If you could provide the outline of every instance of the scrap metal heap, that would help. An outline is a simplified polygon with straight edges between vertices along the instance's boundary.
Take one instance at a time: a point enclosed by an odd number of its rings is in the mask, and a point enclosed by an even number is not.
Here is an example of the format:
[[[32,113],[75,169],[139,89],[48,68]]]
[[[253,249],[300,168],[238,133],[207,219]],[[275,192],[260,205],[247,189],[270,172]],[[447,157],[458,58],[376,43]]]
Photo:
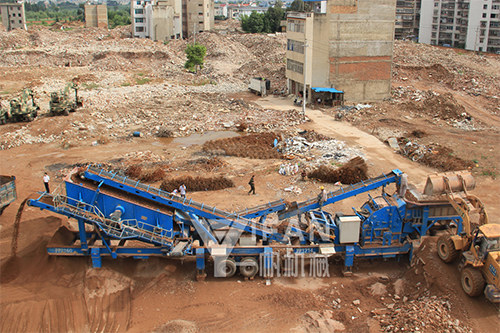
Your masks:
[[[82,256],[91,256],[94,267],[101,267],[102,256],[144,258],[154,256],[167,257],[196,256],[197,278],[205,278],[206,258],[213,258],[215,276],[233,276],[238,270],[243,276],[251,278],[258,274],[264,277],[273,277],[273,270],[285,256],[295,255],[332,257],[337,256],[343,257],[345,274],[350,274],[355,258],[393,258],[412,254],[412,240],[417,239],[437,229],[451,228],[458,236],[464,233],[464,219],[447,197],[411,201],[397,195],[385,193],[385,186],[392,184],[400,187],[403,173],[396,169],[387,174],[328,193],[326,202],[315,198],[300,202],[286,203],[280,200],[232,213],[163,191],[91,165],[84,170],[74,169],[65,179],[66,195],[42,193],[38,199],[29,200],[28,204],[76,219],[79,231],[74,232],[62,227],[48,244],[49,255]],[[358,210],[354,209],[351,214],[337,213],[333,215],[322,210],[322,207],[379,188],[383,189],[381,195],[373,198],[368,194],[368,201]],[[85,224],[92,226],[86,229]]]

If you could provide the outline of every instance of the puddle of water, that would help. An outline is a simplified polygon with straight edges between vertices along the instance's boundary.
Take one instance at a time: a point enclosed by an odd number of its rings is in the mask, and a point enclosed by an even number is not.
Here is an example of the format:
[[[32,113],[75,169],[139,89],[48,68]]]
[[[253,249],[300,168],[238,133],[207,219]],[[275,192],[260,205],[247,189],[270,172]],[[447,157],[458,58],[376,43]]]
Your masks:
[[[196,133],[186,137],[168,138],[159,138],[158,141],[153,143],[155,145],[165,145],[174,144],[184,146],[186,147],[194,145],[201,145],[208,141],[213,140],[235,137],[242,135],[242,133],[231,131],[207,131],[199,135]]]

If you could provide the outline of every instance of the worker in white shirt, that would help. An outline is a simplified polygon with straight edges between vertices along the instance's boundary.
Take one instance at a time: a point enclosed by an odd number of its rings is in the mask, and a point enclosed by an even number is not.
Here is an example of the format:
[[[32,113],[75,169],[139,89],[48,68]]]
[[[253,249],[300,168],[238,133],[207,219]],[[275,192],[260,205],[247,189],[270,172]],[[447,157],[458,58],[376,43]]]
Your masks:
[[[50,193],[49,183],[50,179],[49,175],[45,172],[44,177],[43,175],[43,180],[45,187],[45,191],[48,193]]]

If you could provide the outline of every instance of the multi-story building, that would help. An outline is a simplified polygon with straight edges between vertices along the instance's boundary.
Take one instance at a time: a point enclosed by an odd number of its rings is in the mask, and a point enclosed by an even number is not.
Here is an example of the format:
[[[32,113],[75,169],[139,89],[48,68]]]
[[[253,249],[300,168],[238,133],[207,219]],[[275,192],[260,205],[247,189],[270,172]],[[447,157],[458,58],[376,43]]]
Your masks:
[[[440,45],[458,47],[464,48],[470,50],[496,52],[500,52],[500,0],[430,0],[422,2],[420,20],[419,42],[434,45]]]
[[[268,7],[247,6],[237,5],[229,5],[228,10],[228,18],[235,19],[241,19],[242,16],[247,15],[245,16],[249,16],[254,12],[256,12],[260,14],[265,13],[267,12],[268,8]]]
[[[108,24],[107,5],[103,4],[93,4],[87,3],[84,5],[85,15],[85,27],[91,27],[108,28]]]
[[[181,0],[136,0],[131,2],[132,33],[134,37],[145,38],[150,38],[154,40],[163,40],[178,39],[182,38],[182,9]]]
[[[395,37],[397,39],[413,40],[417,40],[418,36],[420,17],[421,0],[397,0],[396,5]]]
[[[183,35],[186,39],[194,34],[192,33],[212,30],[214,27],[214,0],[182,0],[182,27]]]
[[[227,4],[215,3],[214,6],[214,15],[216,16],[228,18],[228,6]]]
[[[150,38],[151,34],[150,30],[151,30],[150,26],[152,25],[152,0],[131,0],[131,16],[132,36],[140,38]]]
[[[316,100],[315,94],[320,88],[327,89],[333,93],[337,90],[343,91],[346,100],[358,102],[381,100],[390,96],[391,84],[391,68],[393,51],[395,16],[395,0],[330,0],[312,2],[313,12],[290,12],[287,17],[287,66],[286,73],[289,92],[298,96],[306,83],[306,98]]]
[[[25,18],[24,2],[19,3],[0,3],[0,16],[3,24],[8,31],[15,29],[22,29],[27,30]]]

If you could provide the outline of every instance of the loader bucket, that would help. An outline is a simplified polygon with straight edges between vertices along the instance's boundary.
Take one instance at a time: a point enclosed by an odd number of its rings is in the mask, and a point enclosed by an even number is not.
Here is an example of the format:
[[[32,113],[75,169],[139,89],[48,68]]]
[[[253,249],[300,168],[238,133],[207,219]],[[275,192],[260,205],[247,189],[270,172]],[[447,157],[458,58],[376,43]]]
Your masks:
[[[424,190],[424,195],[432,196],[435,195],[440,195],[444,194],[449,191],[454,192],[458,192],[470,190],[474,189],[476,184],[475,180],[469,171],[458,171],[456,172],[450,172],[434,174],[428,176],[426,184]]]

